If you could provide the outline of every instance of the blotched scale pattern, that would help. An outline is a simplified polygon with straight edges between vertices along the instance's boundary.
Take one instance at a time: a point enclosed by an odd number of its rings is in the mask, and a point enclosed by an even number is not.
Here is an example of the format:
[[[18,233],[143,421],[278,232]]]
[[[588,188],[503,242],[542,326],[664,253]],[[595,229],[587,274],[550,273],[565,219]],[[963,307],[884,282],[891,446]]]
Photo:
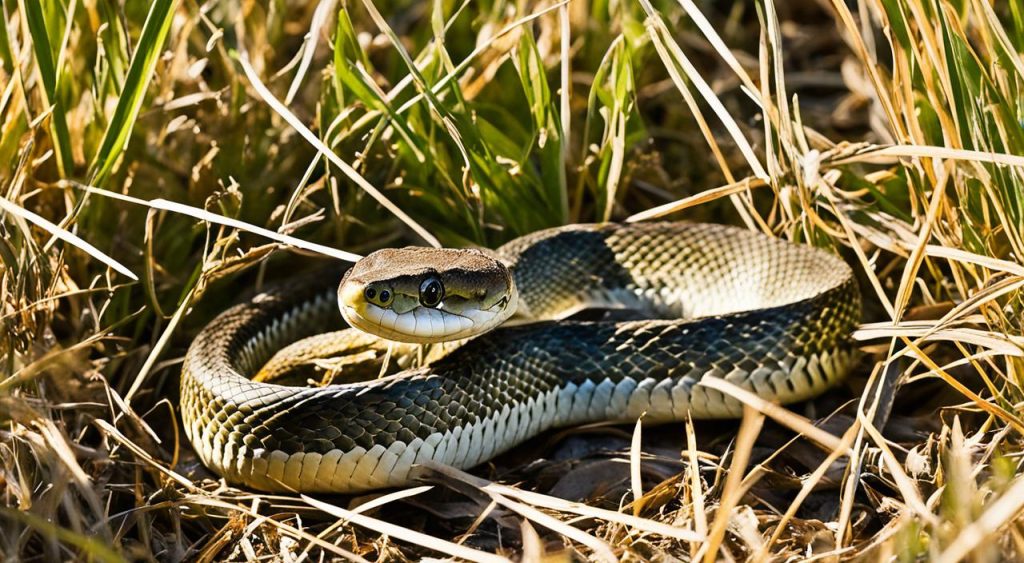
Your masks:
[[[859,295],[849,267],[831,254],[721,225],[660,224],[577,226],[545,231],[519,239],[498,250],[512,265],[523,311],[538,319],[557,318],[580,307],[620,305],[643,311],[651,319],[625,322],[540,321],[531,325],[499,329],[471,341],[428,366],[367,383],[308,388],[256,383],[249,379],[276,350],[299,339],[341,327],[333,299],[336,277],[328,276],[292,287],[283,286],[223,313],[200,334],[187,354],[182,375],[182,409],[186,432],[204,463],[230,481],[263,490],[348,492],[406,484],[413,465],[430,459],[462,468],[471,467],[547,429],[601,420],[662,422],[686,418],[739,417],[743,405],[699,383],[706,376],[722,377],[769,400],[785,403],[810,398],[845,377],[854,353],[848,336],[860,316]]]

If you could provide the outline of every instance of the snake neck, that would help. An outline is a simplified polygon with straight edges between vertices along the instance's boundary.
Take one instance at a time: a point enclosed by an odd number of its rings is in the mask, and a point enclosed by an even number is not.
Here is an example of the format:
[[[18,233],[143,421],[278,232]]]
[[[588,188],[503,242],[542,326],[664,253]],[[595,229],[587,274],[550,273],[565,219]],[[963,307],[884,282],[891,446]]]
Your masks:
[[[520,295],[518,317],[531,320],[559,320],[588,308],[628,310],[636,317],[656,319],[693,319],[782,306],[812,298],[844,283],[853,275],[848,266],[838,258],[816,249],[797,246],[753,232],[716,224],[647,223],[623,226],[615,224],[574,225],[543,231],[514,240],[496,251],[511,268]]]

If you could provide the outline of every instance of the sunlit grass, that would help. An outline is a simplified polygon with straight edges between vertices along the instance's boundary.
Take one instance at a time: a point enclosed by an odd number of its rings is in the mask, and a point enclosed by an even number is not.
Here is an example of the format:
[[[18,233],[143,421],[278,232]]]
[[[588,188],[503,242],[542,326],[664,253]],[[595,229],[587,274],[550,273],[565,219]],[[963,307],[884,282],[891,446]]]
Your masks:
[[[1018,2],[895,0],[811,2],[400,2],[106,2],[3,0],[0,40],[0,320],[0,476],[6,507],[0,510],[0,553],[48,559],[320,557],[411,558],[442,554],[481,559],[577,552],[585,557],[782,559],[816,556],[952,560],[1022,558],[1022,422],[1024,207],[1024,10]],[[345,259],[389,244],[497,245],[521,234],[567,222],[659,218],[729,222],[839,251],[855,265],[865,299],[864,361],[846,387],[815,405],[779,409],[727,388],[751,407],[744,423],[578,432],[573,456],[554,459],[567,440],[545,438],[472,474],[424,467],[427,488],[357,499],[259,495],[223,486],[201,468],[177,429],[177,374],[183,352],[204,322],[266,280],[298,273],[326,254]],[[554,473],[594,487],[551,485]]]

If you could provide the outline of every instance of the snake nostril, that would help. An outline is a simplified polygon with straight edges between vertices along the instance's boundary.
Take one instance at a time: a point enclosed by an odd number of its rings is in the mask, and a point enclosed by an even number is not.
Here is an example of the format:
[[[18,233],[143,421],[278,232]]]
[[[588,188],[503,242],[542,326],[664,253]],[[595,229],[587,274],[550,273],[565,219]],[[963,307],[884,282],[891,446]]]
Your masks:
[[[368,303],[375,305],[379,307],[386,308],[390,306],[395,296],[390,287],[379,283],[371,283],[362,290],[363,299]]]

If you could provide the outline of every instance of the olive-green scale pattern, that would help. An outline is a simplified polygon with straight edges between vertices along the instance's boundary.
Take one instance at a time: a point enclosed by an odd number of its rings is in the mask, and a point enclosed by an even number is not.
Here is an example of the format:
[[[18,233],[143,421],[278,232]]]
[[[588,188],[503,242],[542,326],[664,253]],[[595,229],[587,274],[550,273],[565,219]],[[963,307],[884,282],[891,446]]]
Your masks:
[[[334,275],[276,288],[223,313],[198,336],[186,358],[182,376],[182,411],[187,433],[204,463],[230,480],[265,490],[357,490],[404,483],[410,461],[436,456],[459,467],[472,466],[549,428],[603,420],[633,421],[642,414],[648,422],[739,416],[743,405],[699,383],[706,376],[722,377],[773,401],[790,402],[815,396],[845,376],[854,355],[850,334],[860,317],[860,297],[850,268],[834,255],[721,225],[654,223],[633,225],[570,226],[523,237],[497,250],[512,266],[523,311],[536,323],[496,330],[470,341],[432,364],[377,381],[317,388],[287,387],[248,380],[276,350],[291,342],[343,326],[334,300]],[[384,471],[379,458],[369,465],[372,479],[345,465],[348,476],[313,476],[322,458],[382,450],[395,451]],[[592,305],[629,308],[650,318],[627,321],[551,321],[565,312]],[[272,454],[295,463],[271,479],[260,474]]]

